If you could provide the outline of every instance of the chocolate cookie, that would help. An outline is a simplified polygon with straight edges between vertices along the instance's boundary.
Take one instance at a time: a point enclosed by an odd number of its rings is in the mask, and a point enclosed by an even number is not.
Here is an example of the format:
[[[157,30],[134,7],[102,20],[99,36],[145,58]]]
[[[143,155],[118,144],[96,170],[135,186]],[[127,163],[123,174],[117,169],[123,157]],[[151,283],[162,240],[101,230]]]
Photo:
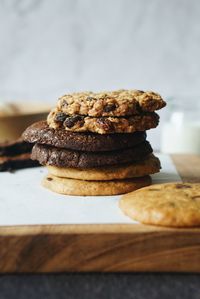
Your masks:
[[[94,117],[111,116],[128,116],[138,114],[142,112],[152,112],[159,109],[163,108],[166,104],[159,94],[151,91],[129,90],[116,90],[118,91],[100,92],[96,93],[92,92],[82,92],[64,95],[58,101],[57,107],[60,112],[63,112],[68,115],[85,115]]]
[[[60,127],[64,127],[66,131],[83,132],[91,132],[101,134],[124,133],[132,133],[138,131],[144,131],[153,128],[157,127],[159,120],[159,116],[154,112],[144,113],[128,117],[100,117],[100,118],[85,116],[77,115],[69,116],[62,112],[62,113],[57,109],[53,109],[48,116],[47,121],[48,125],[52,128],[56,129]]]
[[[152,152],[152,149],[150,143],[146,141],[132,148],[109,152],[88,152],[74,151],[65,149],[61,149],[54,147],[43,145],[38,144],[34,145],[31,158],[34,160],[38,160],[42,165],[49,165],[61,167],[86,168],[98,167],[102,166],[111,165],[116,165],[135,161],[139,161],[143,159]]]
[[[76,150],[93,152],[98,151],[98,152],[107,151],[117,150],[125,148],[129,148],[134,146],[146,140],[146,132],[137,132],[130,134],[108,134],[104,135],[92,133],[87,133],[69,132],[62,128],[54,129],[49,127],[45,121],[34,123],[34,124],[27,128],[23,134],[24,140],[31,143],[37,143],[49,145],[56,147],[69,149]]]
[[[25,153],[20,155],[14,156],[6,156],[0,157],[0,172],[4,171],[8,171],[20,169],[26,168],[39,166],[39,165],[38,161],[35,161],[31,160],[30,155],[32,154],[28,153]]]

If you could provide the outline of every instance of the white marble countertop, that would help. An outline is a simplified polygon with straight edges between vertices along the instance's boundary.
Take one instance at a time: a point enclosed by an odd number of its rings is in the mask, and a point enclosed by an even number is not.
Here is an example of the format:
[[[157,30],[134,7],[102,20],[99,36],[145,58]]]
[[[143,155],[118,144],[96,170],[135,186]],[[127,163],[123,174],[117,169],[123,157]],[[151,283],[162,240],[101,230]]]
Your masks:
[[[135,223],[124,215],[118,207],[118,203],[120,196],[67,196],[54,193],[42,187],[40,182],[47,170],[43,167],[39,168],[34,168],[17,171],[14,173],[0,173],[1,190],[0,199],[0,226],[12,225],[55,224],[92,224],[96,223],[100,224],[111,223]],[[161,172],[152,176],[153,183],[161,183],[181,180],[176,170],[170,157],[166,155],[159,155],[161,160],[162,168]]]

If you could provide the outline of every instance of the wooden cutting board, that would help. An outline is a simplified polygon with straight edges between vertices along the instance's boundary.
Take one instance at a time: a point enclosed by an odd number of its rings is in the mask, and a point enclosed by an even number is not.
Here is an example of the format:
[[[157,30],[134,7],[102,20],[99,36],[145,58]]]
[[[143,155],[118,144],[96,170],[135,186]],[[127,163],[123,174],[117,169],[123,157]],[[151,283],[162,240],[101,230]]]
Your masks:
[[[0,227],[0,273],[12,273],[16,272],[37,273],[62,272],[71,271],[80,272],[93,271],[116,272],[180,272],[200,272],[200,228],[188,229],[173,229],[150,226],[140,224],[136,225],[127,224],[121,225],[115,224],[113,225],[56,225],[5,227]],[[172,157],[179,173],[184,182],[200,182],[200,156],[173,155]]]

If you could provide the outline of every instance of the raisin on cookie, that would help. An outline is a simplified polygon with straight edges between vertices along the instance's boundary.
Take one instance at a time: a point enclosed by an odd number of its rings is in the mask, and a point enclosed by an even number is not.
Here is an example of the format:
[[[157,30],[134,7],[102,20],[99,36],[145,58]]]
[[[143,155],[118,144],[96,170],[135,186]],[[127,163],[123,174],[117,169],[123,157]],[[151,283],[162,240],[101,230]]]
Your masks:
[[[157,127],[159,120],[159,116],[154,112],[145,113],[128,117],[93,117],[77,115],[70,116],[68,115],[63,116],[60,119],[60,113],[57,109],[52,110],[48,116],[47,121],[48,125],[52,128],[56,129],[61,127],[68,131],[79,132],[91,132],[101,134],[126,133],[132,133],[138,131],[144,131],[153,128]]]
[[[94,93],[95,92],[83,92],[68,94],[61,97],[58,101],[57,107],[60,112],[69,115],[82,115],[95,117],[108,116],[114,116],[118,117],[123,116],[128,116],[138,114],[142,112],[152,112],[159,109],[163,108],[166,104],[159,94],[151,91],[129,90],[118,90],[116,91],[110,91]]]

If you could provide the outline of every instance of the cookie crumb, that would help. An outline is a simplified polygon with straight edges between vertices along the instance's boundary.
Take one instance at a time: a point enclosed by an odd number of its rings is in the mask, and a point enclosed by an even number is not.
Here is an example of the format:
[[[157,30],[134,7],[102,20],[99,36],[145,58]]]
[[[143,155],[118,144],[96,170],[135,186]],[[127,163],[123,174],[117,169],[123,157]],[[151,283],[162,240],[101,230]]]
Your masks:
[[[49,181],[52,181],[53,179],[49,177],[47,177],[48,182]]]

